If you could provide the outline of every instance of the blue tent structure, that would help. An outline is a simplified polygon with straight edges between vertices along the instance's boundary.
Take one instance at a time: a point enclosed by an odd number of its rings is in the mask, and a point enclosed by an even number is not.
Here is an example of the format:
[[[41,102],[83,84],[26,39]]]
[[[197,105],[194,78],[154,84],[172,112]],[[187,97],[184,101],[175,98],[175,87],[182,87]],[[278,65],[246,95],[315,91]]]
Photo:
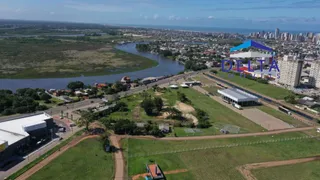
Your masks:
[[[230,49],[230,52],[236,51],[246,48],[253,47],[267,51],[271,52],[274,50],[269,47],[263,45],[259,43],[252,40],[247,40],[249,41],[246,41],[242,44],[238,46],[234,47]]]

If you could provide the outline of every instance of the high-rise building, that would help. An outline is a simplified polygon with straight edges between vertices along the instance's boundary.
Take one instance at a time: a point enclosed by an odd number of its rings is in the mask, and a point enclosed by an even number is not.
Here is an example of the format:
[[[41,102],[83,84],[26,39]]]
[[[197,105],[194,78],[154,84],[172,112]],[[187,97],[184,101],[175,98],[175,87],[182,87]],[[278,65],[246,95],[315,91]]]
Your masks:
[[[280,72],[280,77],[281,78],[277,79],[277,83],[288,86],[295,87],[299,86],[300,85],[300,81],[303,65],[303,60],[299,59],[297,56],[285,55],[283,58],[278,60],[278,65]]]
[[[311,81],[312,85],[318,88],[320,88],[320,60],[314,60],[311,64],[310,74],[309,74]]]
[[[278,39],[280,34],[280,32],[279,28],[276,28],[275,33],[275,39]]]

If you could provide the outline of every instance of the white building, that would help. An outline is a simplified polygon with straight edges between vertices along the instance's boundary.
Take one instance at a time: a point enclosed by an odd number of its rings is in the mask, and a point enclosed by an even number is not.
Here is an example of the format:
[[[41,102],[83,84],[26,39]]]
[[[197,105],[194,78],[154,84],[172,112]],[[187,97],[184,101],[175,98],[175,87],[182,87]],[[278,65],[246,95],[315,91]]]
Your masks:
[[[303,64],[303,60],[299,59],[295,56],[291,56],[285,55],[283,58],[278,60],[278,65],[280,72],[280,78],[276,80],[278,84],[284,85],[292,87],[296,87],[300,85],[300,81],[302,70]]]
[[[244,106],[249,105],[253,105],[257,103],[258,103],[259,98],[253,95],[243,91],[239,89],[233,88],[228,88],[230,89],[218,90],[218,93],[222,96],[223,100],[228,102],[231,103],[236,103],[239,105]]]
[[[315,60],[317,61],[313,61],[311,64],[310,75],[309,73],[311,83],[312,85],[318,88],[320,88],[320,60]]]

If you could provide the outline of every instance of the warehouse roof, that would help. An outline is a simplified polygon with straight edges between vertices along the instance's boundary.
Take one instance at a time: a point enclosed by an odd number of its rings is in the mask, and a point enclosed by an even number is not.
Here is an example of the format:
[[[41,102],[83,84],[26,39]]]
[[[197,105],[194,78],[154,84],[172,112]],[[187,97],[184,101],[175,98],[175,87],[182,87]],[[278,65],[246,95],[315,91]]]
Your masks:
[[[233,88],[228,88],[230,89],[218,90],[218,94],[219,93],[224,96],[229,98],[237,102],[255,101],[258,101],[258,97],[257,97],[253,95],[243,91],[239,89]]]
[[[13,119],[8,119],[10,120],[0,122],[0,140],[4,141],[8,141],[8,145],[10,145],[30,135],[24,130],[27,128],[35,129],[31,127],[34,126],[39,126],[39,124],[42,128],[46,120],[51,119],[51,116],[45,113],[40,113],[42,114],[37,114],[33,115],[23,116],[19,118]]]

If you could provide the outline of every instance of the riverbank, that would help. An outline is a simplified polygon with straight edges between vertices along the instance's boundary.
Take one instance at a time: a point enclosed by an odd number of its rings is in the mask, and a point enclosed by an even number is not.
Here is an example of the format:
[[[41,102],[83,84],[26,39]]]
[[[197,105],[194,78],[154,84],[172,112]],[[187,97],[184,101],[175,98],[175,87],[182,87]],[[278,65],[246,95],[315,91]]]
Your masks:
[[[156,77],[170,75],[174,75],[184,70],[184,66],[178,62],[156,55],[155,54],[138,52],[135,47],[136,43],[127,43],[129,44],[118,45],[115,47],[117,51],[119,51],[127,55],[127,58],[136,57],[135,59],[131,59],[132,62],[136,59],[143,59],[143,61],[147,60],[150,64],[149,68],[135,67],[128,66],[126,70],[135,70],[130,72],[125,72],[124,69],[121,69],[116,72],[112,72],[111,74],[107,74],[107,71],[102,73],[108,75],[101,75],[102,71],[98,71],[93,73],[87,73],[81,76],[72,77],[66,78],[47,78],[39,77],[32,79],[19,78],[11,79],[0,79],[0,89],[8,89],[14,91],[20,88],[32,88],[55,89],[62,89],[66,87],[69,82],[74,81],[81,81],[85,84],[103,83],[107,82],[109,83],[113,83],[120,80],[124,76],[128,76],[132,79],[135,79],[149,77]]]

